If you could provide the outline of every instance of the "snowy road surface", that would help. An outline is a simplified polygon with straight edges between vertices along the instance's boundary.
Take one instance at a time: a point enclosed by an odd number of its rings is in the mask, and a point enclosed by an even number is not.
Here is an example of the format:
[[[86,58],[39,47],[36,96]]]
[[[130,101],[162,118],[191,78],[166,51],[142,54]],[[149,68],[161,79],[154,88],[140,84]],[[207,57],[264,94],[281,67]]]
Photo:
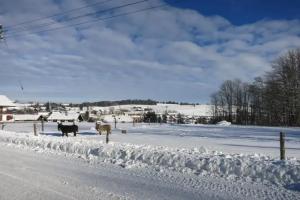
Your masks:
[[[162,199],[204,199],[204,200],[217,199],[299,199],[299,193],[279,187],[271,185],[269,186],[256,183],[238,182],[230,181],[220,178],[215,178],[185,174],[168,171],[163,172],[157,172],[150,168],[134,169],[127,169],[116,165],[100,163],[90,163],[83,159],[69,156],[65,154],[41,153],[11,145],[0,144],[0,200],[30,200],[43,199],[43,200],[62,199],[153,199],[157,200]]]

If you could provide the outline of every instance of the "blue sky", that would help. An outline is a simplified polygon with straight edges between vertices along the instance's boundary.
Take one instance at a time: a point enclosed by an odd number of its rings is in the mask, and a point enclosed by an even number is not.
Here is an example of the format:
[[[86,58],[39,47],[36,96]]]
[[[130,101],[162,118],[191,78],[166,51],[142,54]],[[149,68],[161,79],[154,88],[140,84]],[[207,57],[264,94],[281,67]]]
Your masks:
[[[262,75],[271,68],[271,62],[290,49],[300,48],[300,23],[299,14],[300,2],[295,0],[284,1],[254,0],[250,1],[242,0],[216,0],[204,1],[188,0],[175,3],[169,0],[169,6],[138,14],[125,16],[112,20],[76,27],[71,27],[49,32],[32,34],[27,30],[17,29],[7,32],[7,47],[4,43],[0,44],[0,93],[7,95],[11,98],[20,100],[74,102],[127,99],[145,99],[168,100],[205,103],[209,102],[209,97],[224,80],[238,78],[245,81],[251,81],[254,77]],[[81,7],[100,1],[66,0],[29,0],[25,2],[21,0],[12,0],[1,3],[0,14],[0,23],[7,27],[25,21],[51,15],[75,8]],[[76,16],[138,1],[139,0],[112,0],[109,2],[68,14],[65,18],[71,18]],[[112,13],[104,13],[103,17],[124,12],[141,9],[161,4],[163,0],[150,0],[135,5],[117,10]],[[57,18],[49,18],[30,25],[29,31],[35,26],[43,24],[51,24],[46,29],[63,27],[71,23]],[[81,22],[95,20],[95,16],[88,16],[74,21]],[[21,37],[13,35],[13,31],[22,33]],[[20,85],[24,87],[22,91]]]
[[[270,19],[277,20],[287,19],[285,20],[300,19],[300,13],[299,11],[300,7],[300,0],[218,0],[200,1],[192,0],[180,1],[172,4],[173,0],[169,0],[170,4],[176,6],[183,8],[195,9],[204,15],[218,15],[223,17],[227,19],[232,23],[236,25],[240,25],[244,24],[253,23],[259,20],[272,20]]]

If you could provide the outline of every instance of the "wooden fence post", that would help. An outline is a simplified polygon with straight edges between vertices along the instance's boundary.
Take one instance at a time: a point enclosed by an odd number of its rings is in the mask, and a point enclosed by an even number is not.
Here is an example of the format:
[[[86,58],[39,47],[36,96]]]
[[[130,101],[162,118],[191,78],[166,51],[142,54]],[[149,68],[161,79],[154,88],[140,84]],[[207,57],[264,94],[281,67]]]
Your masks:
[[[44,132],[44,117],[42,117],[41,120],[42,132]]]
[[[33,126],[34,136],[37,136],[37,130],[36,123],[34,123]]]
[[[285,160],[285,133],[284,132],[280,132],[280,158],[281,160]]]
[[[110,143],[109,142],[109,132],[107,132],[106,135],[106,144]]]

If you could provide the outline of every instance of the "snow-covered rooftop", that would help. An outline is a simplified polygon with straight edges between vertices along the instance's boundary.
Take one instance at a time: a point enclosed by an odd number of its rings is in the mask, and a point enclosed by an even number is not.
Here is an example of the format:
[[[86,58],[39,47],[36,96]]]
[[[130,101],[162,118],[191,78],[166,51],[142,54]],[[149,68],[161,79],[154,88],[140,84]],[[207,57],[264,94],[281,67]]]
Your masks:
[[[79,119],[80,113],[70,112],[67,113],[63,112],[65,113],[59,112],[52,112],[52,113],[48,118],[48,120],[64,120],[68,121],[75,120],[75,121]]]
[[[42,115],[36,114],[17,114],[19,115],[14,115],[14,120],[17,121],[37,121],[40,117]]]
[[[4,95],[0,95],[0,107],[14,107],[15,105],[8,97]]]

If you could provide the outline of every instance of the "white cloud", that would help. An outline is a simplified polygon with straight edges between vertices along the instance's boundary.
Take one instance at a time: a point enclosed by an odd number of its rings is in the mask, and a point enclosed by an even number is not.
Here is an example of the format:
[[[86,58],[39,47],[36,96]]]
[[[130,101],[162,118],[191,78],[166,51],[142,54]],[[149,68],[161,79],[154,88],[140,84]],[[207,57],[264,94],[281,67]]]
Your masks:
[[[240,78],[244,80],[250,80],[270,69],[270,62],[286,50],[300,46],[300,20],[265,20],[239,26],[234,26],[227,20],[219,16],[204,16],[197,11],[168,7],[118,18],[77,28],[68,28],[42,34],[26,35],[19,37],[11,37],[7,39],[9,49],[1,43],[0,54],[0,91],[5,93],[16,99],[67,100],[83,101],[90,100],[136,98],[152,98],[162,100],[195,101],[206,102],[213,91],[224,79]],[[63,1],[59,4],[49,0],[33,1],[7,1],[1,5],[0,21],[7,25],[44,16],[85,5],[85,1]],[[114,5],[132,2],[132,0],[112,1]],[[20,92],[19,83],[20,79],[25,87],[24,93]],[[57,21],[52,27],[58,27],[65,24]],[[89,8],[80,12],[91,12],[97,8]],[[133,8],[141,8],[150,4],[144,3]],[[102,5],[108,7],[111,5]]]

